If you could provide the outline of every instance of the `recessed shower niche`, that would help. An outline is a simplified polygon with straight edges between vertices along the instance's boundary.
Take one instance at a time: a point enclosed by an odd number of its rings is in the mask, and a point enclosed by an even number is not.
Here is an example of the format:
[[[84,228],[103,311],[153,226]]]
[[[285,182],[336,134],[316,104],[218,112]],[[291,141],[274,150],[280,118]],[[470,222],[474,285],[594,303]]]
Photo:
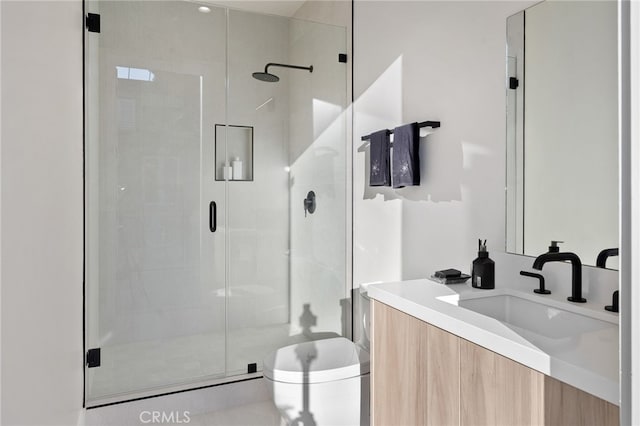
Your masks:
[[[182,1],[85,1],[86,12],[100,15],[101,32],[85,32],[85,351],[96,355],[85,371],[85,397],[87,407],[196,387],[260,377],[263,357],[278,348],[297,342],[350,333],[350,283],[347,278],[347,236],[351,233],[347,214],[348,138],[347,64],[338,61],[338,55],[347,51],[346,27],[207,5],[209,13],[200,13],[198,3]],[[279,67],[277,83],[257,80],[252,74],[269,63],[314,65],[314,72]],[[306,218],[302,203],[310,190],[317,194],[318,210]],[[315,318],[312,327],[300,320],[310,314]],[[232,175],[235,158],[241,163],[236,178]],[[224,180],[224,166],[228,163],[230,179]]]
[[[253,181],[253,126],[227,125],[215,124],[215,157],[216,181],[224,181],[228,180],[237,181]]]

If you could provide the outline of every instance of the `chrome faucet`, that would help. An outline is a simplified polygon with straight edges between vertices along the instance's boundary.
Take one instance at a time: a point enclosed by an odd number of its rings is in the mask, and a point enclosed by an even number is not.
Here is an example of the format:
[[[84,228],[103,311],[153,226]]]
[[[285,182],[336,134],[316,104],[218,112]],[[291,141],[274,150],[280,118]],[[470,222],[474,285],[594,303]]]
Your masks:
[[[575,253],[567,252],[549,252],[540,255],[535,259],[532,267],[537,270],[542,270],[544,264],[548,262],[565,261],[570,261],[572,265],[572,295],[567,299],[572,302],[581,303],[586,302],[586,299],[582,297],[582,264],[580,258]]]

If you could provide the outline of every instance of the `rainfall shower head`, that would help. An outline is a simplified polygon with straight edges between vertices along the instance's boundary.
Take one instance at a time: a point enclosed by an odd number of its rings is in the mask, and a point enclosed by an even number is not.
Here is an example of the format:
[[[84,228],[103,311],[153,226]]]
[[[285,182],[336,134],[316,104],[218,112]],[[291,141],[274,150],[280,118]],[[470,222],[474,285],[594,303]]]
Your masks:
[[[310,72],[313,72],[313,66],[306,67],[293,65],[273,63],[268,63],[265,67],[264,72],[255,72],[251,75],[255,78],[261,81],[268,82],[279,82],[279,77],[275,75],[268,72],[268,68],[271,66],[275,66],[280,67],[296,69],[307,70]]]
[[[268,82],[277,82],[279,81],[279,77],[273,74],[272,74],[265,72],[255,72],[251,75],[255,78],[261,81]]]

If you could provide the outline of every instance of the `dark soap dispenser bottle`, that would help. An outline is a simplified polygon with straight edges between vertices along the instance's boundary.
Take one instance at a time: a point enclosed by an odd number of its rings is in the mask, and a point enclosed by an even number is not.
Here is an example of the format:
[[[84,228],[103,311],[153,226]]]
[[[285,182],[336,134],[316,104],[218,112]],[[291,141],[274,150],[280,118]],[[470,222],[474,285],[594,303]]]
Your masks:
[[[489,258],[489,254],[486,249],[486,239],[483,243],[480,239],[479,242],[478,257],[472,262],[472,287],[482,289],[495,289],[495,262]]]
[[[560,249],[558,245],[560,243],[564,243],[564,241],[558,241],[552,240],[549,247],[548,248],[548,252],[551,253],[557,253],[561,250]]]

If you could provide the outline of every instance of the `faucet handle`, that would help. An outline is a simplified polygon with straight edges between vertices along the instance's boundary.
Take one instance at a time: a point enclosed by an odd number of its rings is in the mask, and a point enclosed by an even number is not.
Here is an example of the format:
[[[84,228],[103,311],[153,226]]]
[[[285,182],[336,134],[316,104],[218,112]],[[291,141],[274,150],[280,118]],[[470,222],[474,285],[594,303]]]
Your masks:
[[[605,310],[612,312],[619,312],[619,291],[617,290],[613,292],[612,299],[612,305],[605,306]]]
[[[559,248],[558,244],[560,243],[564,243],[564,241],[559,241],[553,240],[552,239],[551,244],[548,248],[548,251],[551,253],[558,253],[560,248]]]
[[[520,275],[529,277],[536,278],[539,280],[539,288],[533,290],[534,293],[541,294],[551,294],[551,291],[547,290],[545,287],[545,280],[543,276],[541,274],[524,271],[520,271]]]

